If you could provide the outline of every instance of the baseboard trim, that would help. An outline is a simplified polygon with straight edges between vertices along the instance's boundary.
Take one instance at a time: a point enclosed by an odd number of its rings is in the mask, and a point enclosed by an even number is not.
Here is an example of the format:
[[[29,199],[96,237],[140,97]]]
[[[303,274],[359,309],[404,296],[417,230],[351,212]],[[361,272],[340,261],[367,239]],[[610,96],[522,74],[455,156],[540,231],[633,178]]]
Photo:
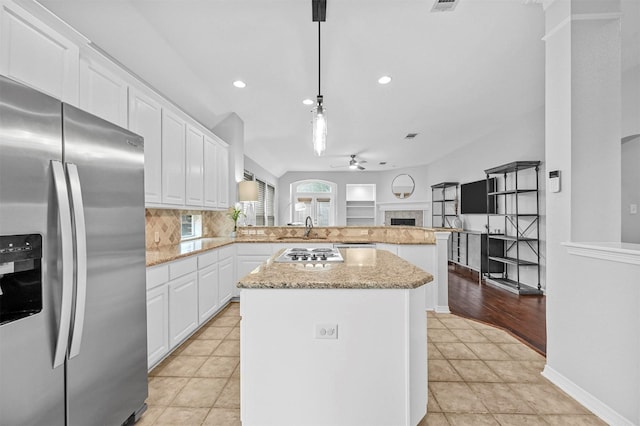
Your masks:
[[[634,423],[625,418],[610,407],[576,384],[546,364],[542,375],[600,418],[607,423],[611,425],[622,426],[634,426]]]
[[[448,305],[443,306],[437,305],[434,310],[437,313],[442,313],[447,314],[451,313]]]

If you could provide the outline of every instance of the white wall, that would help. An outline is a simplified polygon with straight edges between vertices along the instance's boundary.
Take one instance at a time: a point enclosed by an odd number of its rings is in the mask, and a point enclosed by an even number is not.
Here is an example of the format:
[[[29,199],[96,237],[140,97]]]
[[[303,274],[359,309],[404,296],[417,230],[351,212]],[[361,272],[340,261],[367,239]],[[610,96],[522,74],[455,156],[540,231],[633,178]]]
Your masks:
[[[611,424],[639,424],[640,377],[638,373],[640,352],[638,266],[571,255],[561,243],[569,241],[620,241],[621,121],[620,23],[616,19],[616,1],[573,1],[553,2],[545,11],[547,21],[546,52],[546,170],[560,170],[562,174],[562,192],[547,194],[547,364],[544,374]],[[571,6],[582,7],[580,19],[571,19]]]
[[[622,142],[622,192],[621,196],[622,202],[622,235],[621,239],[623,242],[640,244],[640,213],[630,214],[630,208],[631,204],[635,204],[637,209],[640,204],[640,135]]]
[[[623,138],[631,135],[640,134],[640,64],[623,72],[622,77],[622,128],[621,137]]]
[[[428,199],[431,200],[431,185],[446,181],[465,183],[485,179],[484,170],[510,162],[528,160],[544,161],[544,109],[539,109],[519,118],[508,125],[490,134],[482,136],[456,151],[428,165]],[[485,231],[486,215],[482,214],[475,215],[461,215],[464,224],[464,228],[477,231]],[[544,175],[545,165],[541,163],[541,170],[539,174],[541,190],[540,213],[544,213]],[[542,225],[545,217],[541,217]]]
[[[323,172],[287,172],[279,178],[278,185],[280,192],[278,199],[279,223],[286,224],[290,219],[290,185],[295,181],[310,179],[319,179],[337,183],[336,206],[337,210],[336,221],[336,226],[344,226],[346,222],[346,184],[376,184],[376,203],[393,202],[401,203],[426,202],[430,199],[430,189],[427,177],[427,166],[398,169],[383,172],[355,171]],[[402,200],[396,199],[391,190],[391,182],[397,175],[403,173],[411,175],[415,182],[416,187],[411,197]],[[376,223],[381,224],[384,219],[378,209]]]
[[[214,133],[230,145],[229,150],[229,184],[230,188],[229,197],[229,202],[233,205],[237,199],[237,182],[243,181],[244,159],[244,121],[235,113],[229,113],[211,129]]]

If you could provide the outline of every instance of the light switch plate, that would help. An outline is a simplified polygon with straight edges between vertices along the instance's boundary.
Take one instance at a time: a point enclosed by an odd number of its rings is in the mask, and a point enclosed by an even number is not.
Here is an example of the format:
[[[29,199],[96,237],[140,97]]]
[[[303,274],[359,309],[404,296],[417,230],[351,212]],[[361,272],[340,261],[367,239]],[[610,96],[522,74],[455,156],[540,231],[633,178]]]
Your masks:
[[[630,210],[629,208],[630,214],[637,214],[638,212],[638,205],[636,204],[630,204]]]

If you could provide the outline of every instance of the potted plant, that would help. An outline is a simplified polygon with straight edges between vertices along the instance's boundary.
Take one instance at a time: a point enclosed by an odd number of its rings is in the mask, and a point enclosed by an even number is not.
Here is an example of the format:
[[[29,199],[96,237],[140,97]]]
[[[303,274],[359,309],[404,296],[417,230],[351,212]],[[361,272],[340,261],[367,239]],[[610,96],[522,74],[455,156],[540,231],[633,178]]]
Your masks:
[[[240,217],[244,216],[244,214],[242,210],[242,207],[240,203],[236,203],[234,206],[229,208],[228,214],[230,218],[234,221],[234,226],[233,231],[231,235],[231,237],[235,237],[236,236],[237,228],[237,222]]]

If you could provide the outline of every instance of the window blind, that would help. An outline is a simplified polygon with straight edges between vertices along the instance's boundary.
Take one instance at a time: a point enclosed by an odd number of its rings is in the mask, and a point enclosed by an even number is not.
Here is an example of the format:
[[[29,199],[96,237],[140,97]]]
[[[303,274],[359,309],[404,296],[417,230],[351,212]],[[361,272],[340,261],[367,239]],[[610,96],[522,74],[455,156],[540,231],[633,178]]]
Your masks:
[[[258,200],[256,204],[256,226],[265,226],[265,212],[266,190],[266,183],[256,178],[256,182],[258,183]]]
[[[266,210],[267,218],[267,226],[275,226],[275,215],[274,211],[275,195],[275,187],[271,186],[272,185],[267,184],[267,206]]]

